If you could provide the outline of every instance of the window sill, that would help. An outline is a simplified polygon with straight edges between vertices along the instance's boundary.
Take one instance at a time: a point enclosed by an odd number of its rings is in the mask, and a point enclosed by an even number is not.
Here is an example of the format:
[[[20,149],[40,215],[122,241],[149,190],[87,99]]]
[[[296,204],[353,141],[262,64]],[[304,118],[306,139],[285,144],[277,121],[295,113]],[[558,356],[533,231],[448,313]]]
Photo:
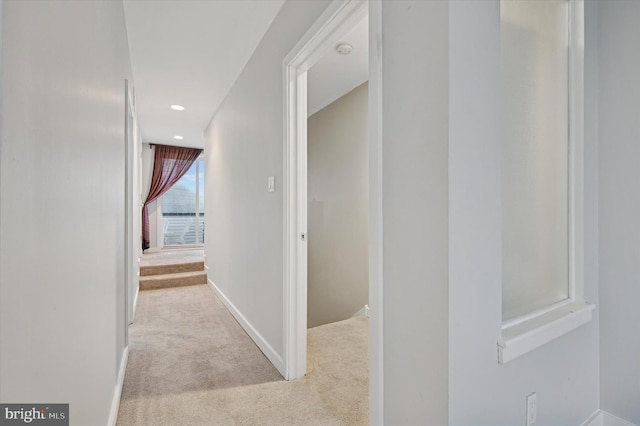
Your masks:
[[[590,321],[595,305],[582,302],[574,302],[560,307],[544,314],[504,328],[498,341],[498,363],[504,364],[552,340],[565,334]]]

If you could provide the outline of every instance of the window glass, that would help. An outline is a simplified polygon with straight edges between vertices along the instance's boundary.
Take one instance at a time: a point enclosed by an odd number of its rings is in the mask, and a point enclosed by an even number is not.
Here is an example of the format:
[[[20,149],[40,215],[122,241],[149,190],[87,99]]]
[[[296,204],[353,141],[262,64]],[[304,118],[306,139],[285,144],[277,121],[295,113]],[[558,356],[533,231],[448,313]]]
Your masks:
[[[503,263],[502,302],[504,321],[550,305],[569,297],[569,231],[569,45],[568,0],[501,0],[502,89],[503,109],[502,163]]]
[[[162,196],[163,234],[163,245],[168,246],[191,245],[199,245],[204,243],[204,164],[203,160],[196,160],[184,176]]]

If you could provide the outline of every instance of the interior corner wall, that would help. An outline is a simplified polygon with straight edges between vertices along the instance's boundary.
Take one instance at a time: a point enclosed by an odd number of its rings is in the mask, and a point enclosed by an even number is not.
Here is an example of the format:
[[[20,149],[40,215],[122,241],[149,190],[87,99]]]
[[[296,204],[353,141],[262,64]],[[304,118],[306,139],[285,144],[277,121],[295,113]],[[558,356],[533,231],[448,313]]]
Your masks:
[[[205,133],[205,183],[206,205],[205,251],[209,272],[208,277],[235,308],[235,314],[243,316],[263,349],[270,347],[274,353],[267,354],[273,360],[284,355],[283,269],[284,203],[283,197],[284,117],[283,59],[330,4],[328,0],[305,2],[290,0],[284,3],[272,24],[211,121]],[[275,192],[267,193],[267,180],[268,176],[275,176]]]
[[[476,2],[455,0],[450,2],[449,28],[450,66],[449,224],[450,240],[449,275],[450,294],[449,317],[449,398],[449,425],[507,425],[524,424],[527,395],[536,391],[538,404],[536,425],[579,425],[598,409],[598,317],[581,327],[503,365],[497,363],[497,341],[500,335],[502,311],[501,302],[501,227],[501,132],[502,126],[500,68],[500,0]],[[586,268],[585,297],[592,302],[597,302],[597,230],[597,138],[593,127],[587,127],[585,144],[585,262]],[[586,36],[587,61],[593,63],[592,56],[597,50],[596,35],[590,27]],[[595,117],[593,106],[597,91],[588,85],[586,96],[587,123]],[[586,72],[587,85],[595,83],[591,69]]]
[[[600,235],[600,346],[601,409],[635,424],[640,424],[640,340],[638,336],[640,317],[638,302],[640,298],[640,192],[638,188],[640,181],[640,78],[640,52],[637,47],[640,36],[640,2],[632,1],[607,0],[598,3],[599,55],[599,109]]]
[[[131,77],[123,5],[119,1],[89,2],[66,1],[46,2],[11,1],[2,3],[2,108],[0,187],[0,399],[3,403],[53,402],[70,403],[70,417],[75,425],[106,425],[109,418],[125,342],[124,257],[125,98],[124,80]]]
[[[3,48],[2,37],[2,32],[3,0],[0,0],[0,101],[3,97],[3,84],[1,75],[2,65]],[[0,178],[2,175],[2,157],[3,145],[1,140],[3,115],[1,104],[0,105]],[[2,222],[2,193],[3,189],[0,180],[0,225]],[[1,258],[0,260],[0,267],[1,265]],[[0,383],[0,390],[1,388],[1,381]],[[1,333],[0,338],[1,340]],[[0,230],[1,233],[1,227]],[[0,283],[1,286],[1,280]]]
[[[142,174],[141,173],[142,185],[142,195],[143,203],[149,193],[153,170],[155,148],[151,145],[147,143],[142,144],[141,164]],[[157,229],[159,216],[161,216],[161,212],[158,212],[158,201],[154,201],[148,205],[149,223],[149,239],[150,245],[149,249],[153,250],[161,248],[160,241],[161,236],[158,235]]]
[[[368,303],[368,228],[369,224],[368,173],[368,84],[364,83],[309,117],[307,126],[308,188],[308,283],[307,324],[309,328],[350,318]]]
[[[449,330],[448,273],[448,65],[449,2],[416,0],[381,2],[382,33],[382,191],[383,287],[384,423],[391,425],[448,425],[448,334]]]
[[[141,162],[141,184],[142,198],[145,199],[149,192],[151,183],[153,168],[155,147],[147,143],[142,143]]]

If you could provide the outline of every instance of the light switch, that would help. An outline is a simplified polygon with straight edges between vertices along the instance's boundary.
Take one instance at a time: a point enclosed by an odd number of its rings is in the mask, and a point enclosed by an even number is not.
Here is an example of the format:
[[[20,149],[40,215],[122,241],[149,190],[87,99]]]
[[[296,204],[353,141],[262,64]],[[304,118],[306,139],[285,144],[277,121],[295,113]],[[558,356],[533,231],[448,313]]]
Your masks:
[[[275,192],[275,176],[271,176],[269,177],[268,178],[268,189],[267,187],[268,192]]]

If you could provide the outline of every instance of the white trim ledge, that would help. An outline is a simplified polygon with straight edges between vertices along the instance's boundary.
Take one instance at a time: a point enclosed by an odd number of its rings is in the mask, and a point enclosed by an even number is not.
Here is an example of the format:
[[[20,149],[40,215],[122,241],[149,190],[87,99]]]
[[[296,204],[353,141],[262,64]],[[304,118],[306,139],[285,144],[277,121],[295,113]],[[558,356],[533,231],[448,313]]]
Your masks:
[[[127,346],[123,351],[120,366],[119,372],[112,402],[108,425],[112,426],[116,426],[121,398],[122,391],[123,387],[127,364],[128,363],[129,347]]]
[[[637,426],[637,425],[613,415],[605,411],[601,410],[598,410],[584,422],[580,426]]]
[[[285,377],[285,371],[283,359],[261,335],[233,304],[213,282],[210,278],[207,281],[208,284],[241,326],[264,354],[282,375]]]
[[[590,321],[595,305],[582,302],[574,302],[547,313],[503,329],[498,342],[498,363],[504,364],[556,338],[561,336]]]

